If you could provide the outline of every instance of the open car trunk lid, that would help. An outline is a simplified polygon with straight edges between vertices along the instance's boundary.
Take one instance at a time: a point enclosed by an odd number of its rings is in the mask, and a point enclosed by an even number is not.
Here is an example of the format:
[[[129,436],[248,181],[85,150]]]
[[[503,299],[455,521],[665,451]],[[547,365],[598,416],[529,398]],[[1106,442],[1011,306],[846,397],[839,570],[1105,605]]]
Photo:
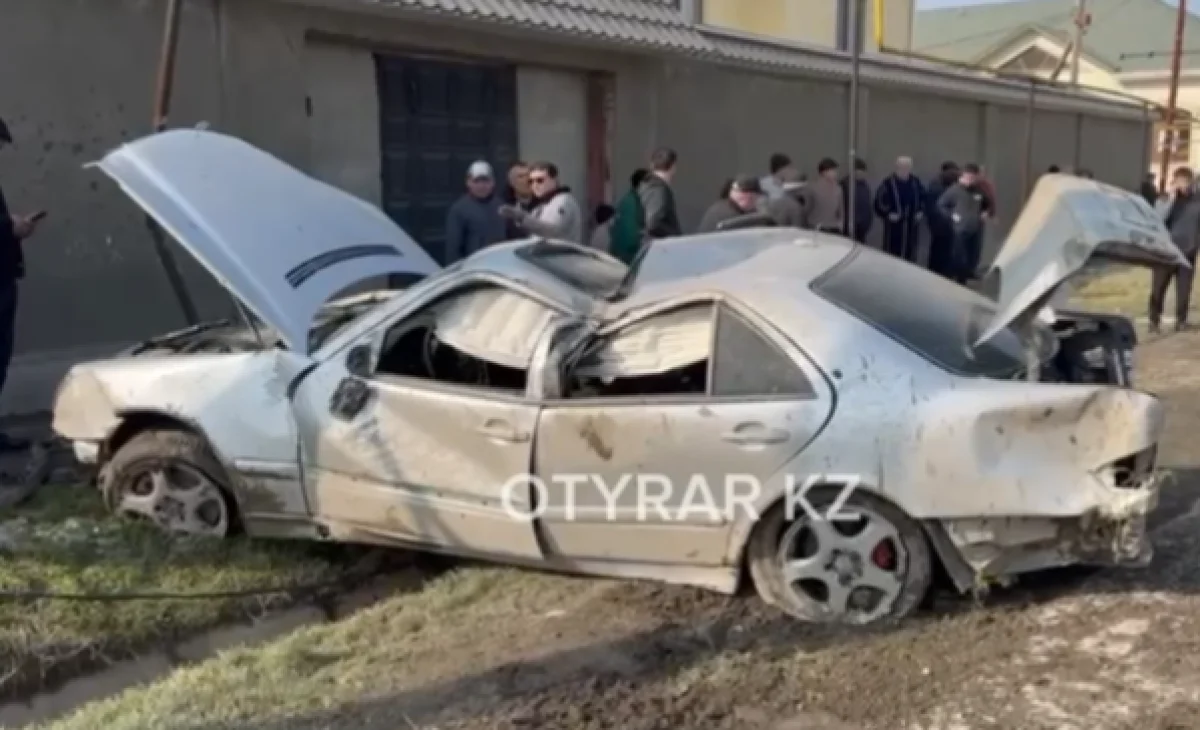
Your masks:
[[[257,316],[278,332],[288,349],[308,354],[310,329],[323,304],[340,292],[371,277],[393,274],[430,275],[440,268],[420,246],[379,209],[343,191],[309,177],[272,156],[236,138],[203,130],[173,130],[145,137],[116,149],[91,166],[99,167]]]
[[[1010,325],[1026,323],[1036,317],[1063,283],[1091,262],[1104,261],[1145,266],[1188,266],[1187,260],[1173,242],[1161,218],[1142,197],[1109,185],[1068,175],[1047,174],[1040,179],[984,280],[983,291],[997,302],[997,311],[975,344],[982,344]]]

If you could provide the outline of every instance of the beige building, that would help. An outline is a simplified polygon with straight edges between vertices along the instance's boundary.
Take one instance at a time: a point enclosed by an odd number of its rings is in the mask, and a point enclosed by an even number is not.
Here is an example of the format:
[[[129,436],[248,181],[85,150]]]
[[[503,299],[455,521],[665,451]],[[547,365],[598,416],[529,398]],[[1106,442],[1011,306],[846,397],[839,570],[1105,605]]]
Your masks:
[[[842,50],[849,49],[851,0],[695,0],[700,20],[707,24],[755,34]],[[881,44],[887,48],[906,50],[910,49],[915,0],[862,0],[863,11],[859,19],[861,36],[864,40],[863,50],[877,51]]]
[[[1070,64],[1063,61],[1072,40],[1075,0],[1029,0],[991,5],[926,11],[915,14],[913,50],[937,57],[1046,78],[1056,75],[1060,81],[1070,80]],[[1160,105],[1167,103],[1170,72],[1171,47],[1175,32],[1177,9],[1161,0],[1089,0],[1090,21],[1081,49],[1080,84],[1129,94]],[[1185,27],[1185,41],[1177,105],[1186,116],[1172,139],[1156,120],[1151,170],[1158,172],[1163,147],[1171,147],[1171,165],[1200,165],[1200,138],[1193,121],[1200,116],[1200,18],[1190,14]]]

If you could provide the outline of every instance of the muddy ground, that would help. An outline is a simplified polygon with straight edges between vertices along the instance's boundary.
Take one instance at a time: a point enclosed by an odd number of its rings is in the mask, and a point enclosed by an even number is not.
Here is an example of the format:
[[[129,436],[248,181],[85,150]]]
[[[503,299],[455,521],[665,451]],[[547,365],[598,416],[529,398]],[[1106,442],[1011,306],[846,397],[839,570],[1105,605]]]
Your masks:
[[[486,626],[466,621],[429,639],[436,648],[396,664],[394,682],[376,682],[355,702],[338,701],[322,713],[255,725],[266,729],[345,728],[765,728],[951,730],[979,728],[1114,730],[1118,728],[1200,728],[1200,428],[1200,333],[1148,341],[1139,354],[1139,386],[1162,395],[1169,405],[1169,431],[1163,459],[1179,473],[1155,519],[1156,558],[1149,570],[1058,571],[994,594],[982,603],[942,593],[916,618],[897,627],[868,631],[831,630],[801,626],[762,606],[754,596],[729,598],[697,590],[649,584],[549,578],[532,598],[513,602],[519,609]]]

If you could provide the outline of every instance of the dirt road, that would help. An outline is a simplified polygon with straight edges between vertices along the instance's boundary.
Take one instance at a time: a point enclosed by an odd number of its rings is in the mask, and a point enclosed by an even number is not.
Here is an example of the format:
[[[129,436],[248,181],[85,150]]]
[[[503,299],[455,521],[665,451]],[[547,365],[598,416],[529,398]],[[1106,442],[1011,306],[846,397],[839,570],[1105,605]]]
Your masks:
[[[939,594],[930,609],[900,627],[866,632],[806,627],[783,618],[751,597],[728,598],[696,590],[648,584],[582,580],[500,569],[461,574],[423,606],[414,598],[398,599],[338,625],[297,636],[266,652],[238,654],[178,674],[161,685],[134,693],[61,727],[252,728],[353,728],[366,730],[484,728],[758,728],[828,730],[963,730],[980,728],[1112,730],[1200,728],[1200,447],[1200,335],[1178,335],[1147,343],[1140,352],[1139,385],[1166,397],[1170,412],[1164,462],[1179,471],[1154,524],[1157,559],[1143,571],[1061,571],[1028,580],[977,605],[972,600]]]

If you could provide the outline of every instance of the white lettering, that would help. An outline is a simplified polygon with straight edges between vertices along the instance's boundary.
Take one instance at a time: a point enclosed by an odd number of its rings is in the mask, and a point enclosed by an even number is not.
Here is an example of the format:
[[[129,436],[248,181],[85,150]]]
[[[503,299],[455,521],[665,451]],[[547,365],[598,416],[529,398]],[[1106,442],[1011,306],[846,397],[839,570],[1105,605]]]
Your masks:
[[[659,518],[663,521],[671,521],[671,515],[667,512],[665,504],[671,495],[672,487],[670,479],[660,474],[646,474],[637,476],[638,497],[637,502],[637,521],[642,522],[647,521],[646,508],[648,504],[654,504]],[[659,485],[660,489],[655,495],[648,494],[647,488],[651,483]]]
[[[555,475],[553,480],[556,484],[561,483],[565,484],[565,494],[564,515],[566,520],[573,521],[578,518],[577,508],[578,504],[578,492],[576,487],[589,481],[588,475],[572,474],[565,475]]]
[[[506,481],[502,487],[501,498],[503,507],[509,516],[518,521],[532,521],[540,517],[545,513],[548,496],[548,491],[544,482],[534,474],[518,474]],[[528,504],[531,499],[533,504]]]
[[[762,495],[761,485],[758,479],[750,475],[727,475],[725,482],[725,509],[727,521],[733,522],[738,519],[737,509],[740,505],[749,519],[756,521],[759,517],[756,505]],[[750,490],[746,493],[742,493],[738,490],[738,486],[748,486]]]
[[[617,481],[615,488],[610,490],[603,477],[598,474],[592,474],[591,479],[592,483],[600,492],[604,498],[606,519],[610,521],[617,521],[618,500],[633,478],[633,474],[623,474]],[[639,512],[639,521],[641,516]]]
[[[692,514],[693,509],[697,509],[712,523],[720,524],[722,515],[715,502],[712,492],[704,475],[695,473],[689,481],[688,486],[676,518],[680,521],[688,521]],[[700,505],[693,504],[697,496],[701,498],[704,504]]]

